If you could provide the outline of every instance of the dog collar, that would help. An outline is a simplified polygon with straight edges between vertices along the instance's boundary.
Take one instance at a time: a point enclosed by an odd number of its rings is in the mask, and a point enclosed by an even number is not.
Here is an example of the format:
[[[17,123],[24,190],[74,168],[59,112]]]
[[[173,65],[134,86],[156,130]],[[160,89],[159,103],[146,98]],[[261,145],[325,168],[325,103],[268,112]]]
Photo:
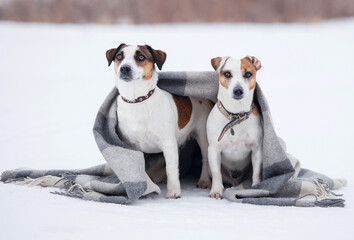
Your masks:
[[[144,101],[153,95],[153,94],[155,90],[155,88],[151,90],[150,90],[147,95],[143,96],[141,96],[132,101],[131,101],[127,99],[122,96],[121,95],[122,100],[128,103],[139,103]]]
[[[241,123],[249,118],[249,116],[254,109],[255,107],[254,103],[252,102],[250,111],[246,112],[232,113],[226,110],[222,103],[218,100],[217,105],[217,106],[219,110],[226,118],[230,120],[231,121],[227,124],[226,124],[221,133],[218,139],[220,142],[226,132],[230,129],[231,134],[234,135],[234,130],[231,128],[234,126]]]

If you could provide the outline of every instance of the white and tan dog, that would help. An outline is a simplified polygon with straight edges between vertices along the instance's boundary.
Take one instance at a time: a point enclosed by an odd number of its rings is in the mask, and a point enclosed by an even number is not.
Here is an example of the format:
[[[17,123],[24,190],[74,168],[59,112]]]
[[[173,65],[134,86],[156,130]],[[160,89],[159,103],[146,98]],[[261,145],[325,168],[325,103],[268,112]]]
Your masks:
[[[263,131],[260,117],[257,108],[253,102],[253,96],[256,85],[256,73],[261,67],[260,61],[254,57],[246,57],[242,59],[236,59],[229,57],[218,57],[211,60],[213,68],[219,73],[219,82],[218,101],[212,110],[208,118],[207,125],[207,132],[209,145],[208,150],[208,159],[212,177],[212,187],[209,196],[216,199],[222,198],[224,186],[223,185],[221,171],[221,164],[227,169],[233,171],[243,171],[251,162],[253,170],[252,185],[259,183],[261,179],[262,157],[262,141]]]
[[[115,84],[118,89],[120,94],[117,100],[118,104],[118,112],[119,129],[124,140],[128,142],[138,150],[147,153],[154,153],[163,152],[166,164],[167,184],[167,198],[177,198],[181,196],[181,190],[179,178],[179,157],[178,148],[190,137],[194,137],[200,146],[203,159],[203,163],[202,172],[198,183],[199,187],[205,188],[210,186],[210,179],[208,174],[207,155],[207,147],[206,124],[207,118],[212,106],[208,101],[189,97],[175,96],[161,89],[157,85],[158,77],[155,65],[161,70],[166,58],[166,53],[160,50],[156,50],[147,45],[141,46],[129,46],[125,44],[121,44],[118,48],[107,50],[106,55],[109,66],[114,60],[114,68],[116,76]]]

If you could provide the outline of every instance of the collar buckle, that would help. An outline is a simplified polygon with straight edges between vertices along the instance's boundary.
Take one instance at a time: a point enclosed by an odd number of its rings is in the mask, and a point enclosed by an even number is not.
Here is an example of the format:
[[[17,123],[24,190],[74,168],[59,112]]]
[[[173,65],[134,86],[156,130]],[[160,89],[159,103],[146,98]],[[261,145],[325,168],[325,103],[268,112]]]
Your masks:
[[[232,113],[226,110],[222,103],[219,101],[218,100],[217,105],[219,110],[230,122],[226,124],[221,133],[218,139],[218,141],[220,141],[226,132],[234,126],[248,119],[252,111],[254,110],[255,106],[253,102],[252,102],[250,111],[246,112]],[[233,130],[230,131],[233,132]]]

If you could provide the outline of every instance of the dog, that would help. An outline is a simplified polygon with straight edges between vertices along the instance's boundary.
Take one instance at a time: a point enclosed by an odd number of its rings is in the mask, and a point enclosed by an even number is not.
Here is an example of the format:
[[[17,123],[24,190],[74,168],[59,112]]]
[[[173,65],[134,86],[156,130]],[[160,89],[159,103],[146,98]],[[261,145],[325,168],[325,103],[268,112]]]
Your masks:
[[[167,198],[177,198],[181,197],[181,188],[179,178],[179,155],[178,148],[190,137],[194,137],[200,146],[203,164],[198,186],[202,188],[208,188],[211,184],[208,172],[207,151],[208,145],[206,131],[206,124],[209,112],[212,108],[212,104],[207,100],[198,99],[190,97],[180,96],[173,95],[161,89],[157,86],[158,76],[155,64],[160,71],[166,59],[166,53],[160,50],[155,50],[151,46],[147,45],[130,46],[123,43],[116,48],[113,48],[106,51],[106,56],[109,67],[114,61],[115,80],[115,84],[120,94],[117,100],[118,109],[117,109],[119,128],[122,139],[128,142],[134,149],[147,153],[156,153],[163,152],[164,158],[166,163],[167,185]]]
[[[262,141],[263,135],[262,120],[257,108],[253,102],[253,96],[256,85],[256,72],[261,68],[261,64],[259,60],[251,55],[241,59],[237,59],[229,57],[219,57],[211,59],[211,63],[219,77],[219,82],[218,101],[211,111],[207,121],[208,151],[208,158],[212,179],[212,185],[209,197],[218,199],[223,197],[223,186],[221,170],[221,164],[227,169],[231,171],[243,171],[251,162],[253,170],[252,183],[253,186],[260,182],[261,178],[262,160]]]

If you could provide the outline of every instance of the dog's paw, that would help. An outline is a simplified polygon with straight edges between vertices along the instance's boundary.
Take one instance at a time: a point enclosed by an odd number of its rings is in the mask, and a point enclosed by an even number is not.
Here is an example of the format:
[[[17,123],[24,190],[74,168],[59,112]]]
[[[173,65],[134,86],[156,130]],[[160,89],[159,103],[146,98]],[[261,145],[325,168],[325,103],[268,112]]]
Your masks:
[[[176,199],[181,197],[181,190],[176,190],[178,191],[173,190],[169,190],[166,195],[166,198],[171,199]]]
[[[181,190],[180,186],[175,186],[171,185],[169,186],[168,184],[167,189],[167,191],[166,198],[171,199],[176,199],[181,197]]]
[[[212,186],[212,188],[209,195],[210,198],[221,199],[223,199],[223,191],[224,189],[222,185],[219,187],[215,187],[214,185],[214,189]]]
[[[198,188],[204,189],[211,188],[211,184],[212,186],[210,178],[205,178],[207,179],[200,179],[197,185]]]
[[[211,191],[209,195],[207,195],[211,198],[219,199],[223,199],[223,196],[222,191]]]

